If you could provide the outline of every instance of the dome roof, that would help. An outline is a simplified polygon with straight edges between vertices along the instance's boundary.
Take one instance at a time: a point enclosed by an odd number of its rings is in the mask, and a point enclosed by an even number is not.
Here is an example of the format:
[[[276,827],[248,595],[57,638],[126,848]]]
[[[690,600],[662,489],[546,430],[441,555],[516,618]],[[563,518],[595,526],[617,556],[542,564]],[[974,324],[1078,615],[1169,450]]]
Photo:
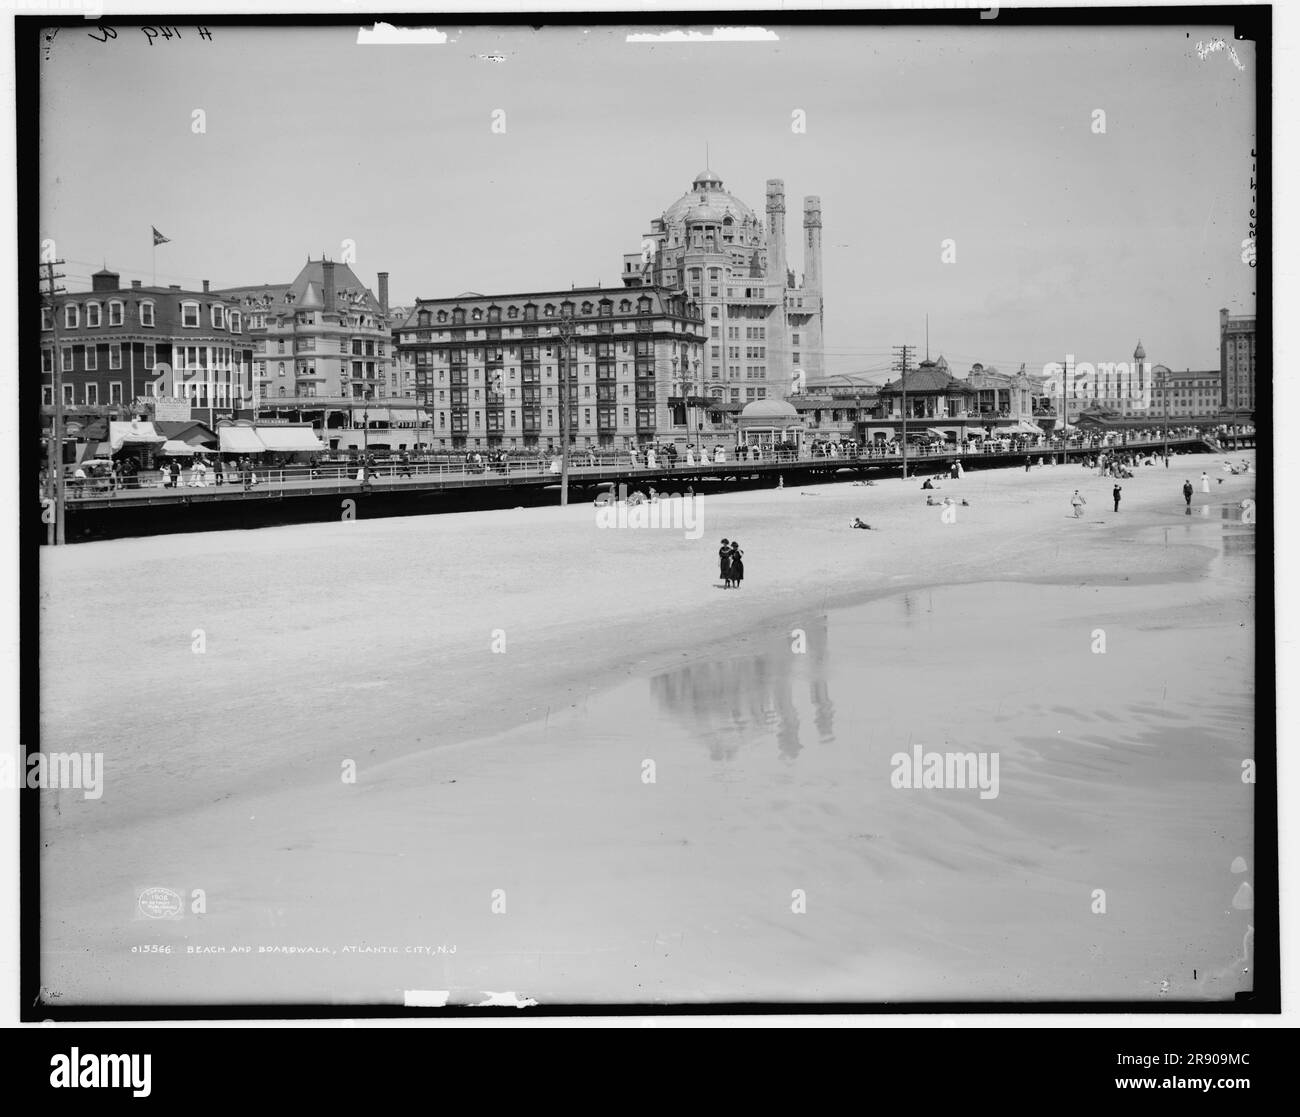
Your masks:
[[[664,213],[664,222],[670,225],[685,222],[698,221],[721,224],[728,215],[737,223],[755,222],[754,211],[742,201],[724,189],[722,181],[715,173],[706,169],[698,173],[692,185],[692,189],[672,204]]]
[[[754,401],[746,405],[740,414],[740,419],[760,419],[793,421],[797,422],[799,418],[798,413],[792,405],[786,401],[773,399],[763,399]]]

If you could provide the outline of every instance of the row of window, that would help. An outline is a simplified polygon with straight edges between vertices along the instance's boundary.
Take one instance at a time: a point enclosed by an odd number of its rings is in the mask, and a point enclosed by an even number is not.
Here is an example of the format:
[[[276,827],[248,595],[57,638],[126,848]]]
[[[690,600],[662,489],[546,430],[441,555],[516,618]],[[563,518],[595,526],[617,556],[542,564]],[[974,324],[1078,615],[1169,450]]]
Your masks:
[[[476,307],[469,311],[461,307],[455,307],[450,312],[445,309],[434,311],[423,308],[417,311],[417,325],[428,326],[433,322],[463,325],[468,321],[498,323],[503,320],[501,307],[494,304],[485,309]],[[575,315],[609,317],[615,312],[613,299],[605,298],[596,303],[584,301],[580,305],[568,299],[559,304],[547,303],[540,306],[542,318],[554,318],[558,309],[560,317],[571,317]],[[511,305],[505,309],[504,319],[511,321],[522,318],[525,322],[537,320],[539,305],[529,301],[521,306]],[[654,300],[647,296],[641,296],[636,301],[636,314],[652,313]],[[633,313],[633,301],[625,298],[617,302],[618,314]],[[684,317],[699,317],[698,310],[692,303]],[[677,308],[675,312],[681,314],[681,309]]]
[[[100,328],[104,321],[104,303],[90,301],[83,304],[72,302],[63,304],[63,328],[68,329],[82,328],[83,310],[85,328]],[[242,333],[242,313],[237,310],[230,310],[219,304],[211,304],[210,309],[210,326],[215,329],[226,329],[233,333]],[[201,304],[196,301],[180,301],[182,327],[199,328],[201,324]],[[116,299],[106,302],[108,327],[122,327],[125,323],[125,302]],[[151,300],[141,300],[138,305],[140,326],[155,327],[155,303]],[[49,307],[41,307],[42,330],[53,330],[53,310]]]

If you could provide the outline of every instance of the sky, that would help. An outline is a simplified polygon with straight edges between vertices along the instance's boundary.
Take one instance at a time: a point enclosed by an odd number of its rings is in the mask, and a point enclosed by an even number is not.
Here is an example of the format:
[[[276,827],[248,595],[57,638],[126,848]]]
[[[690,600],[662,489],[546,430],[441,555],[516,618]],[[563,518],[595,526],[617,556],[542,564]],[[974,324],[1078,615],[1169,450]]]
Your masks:
[[[79,27],[58,32],[41,67],[41,237],[54,240],[69,290],[88,289],[90,274],[106,263],[128,280],[152,281],[151,225],[171,239],[156,250],[157,282],[216,287],[291,281],[308,256],[341,259],[351,241],[357,273],[374,290],[377,271],[389,271],[391,300],[619,284],[623,257],[708,162],[729,190],[762,214],[768,177],[786,181],[789,266],[801,271],[801,198],[819,195],[823,214],[826,371],[887,375],[894,345],[928,346],[961,375],[975,362],[1039,373],[1049,361],[1127,361],[1140,339],[1150,360],[1179,369],[1218,368],[1218,308],[1255,312],[1254,271],[1241,261],[1252,205],[1255,49],[1220,26],[1043,29],[890,27],[772,28],[777,42],[627,43],[628,27],[505,28],[439,25],[449,41],[434,46],[357,45],[356,27],[212,27],[210,41],[182,23],[178,39],[151,38],[125,24],[107,42]],[[1201,49],[1226,38],[1234,51]]]

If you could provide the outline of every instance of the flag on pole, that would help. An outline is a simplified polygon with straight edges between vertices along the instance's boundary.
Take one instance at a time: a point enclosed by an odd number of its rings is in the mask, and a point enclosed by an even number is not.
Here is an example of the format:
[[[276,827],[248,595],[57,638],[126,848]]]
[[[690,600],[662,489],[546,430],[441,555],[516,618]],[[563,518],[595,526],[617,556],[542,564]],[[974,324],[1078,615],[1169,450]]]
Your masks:
[[[170,238],[163,236],[156,228],[151,226],[153,237],[153,244],[156,245],[170,242]]]

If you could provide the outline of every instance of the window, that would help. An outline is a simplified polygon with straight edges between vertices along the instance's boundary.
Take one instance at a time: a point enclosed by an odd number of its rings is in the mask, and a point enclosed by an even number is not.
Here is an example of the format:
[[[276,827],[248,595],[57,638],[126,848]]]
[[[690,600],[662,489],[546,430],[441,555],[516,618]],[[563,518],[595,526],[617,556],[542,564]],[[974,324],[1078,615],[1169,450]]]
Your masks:
[[[51,308],[47,307],[41,307],[41,330],[52,330],[53,326],[53,317]]]
[[[53,350],[47,347],[41,349],[42,357],[42,368],[43,372],[52,374],[53,370]]]
[[[98,385],[94,383],[89,383],[85,385],[85,403],[92,406],[98,404]]]
[[[144,366],[148,369],[152,369],[156,362],[156,346],[151,343],[144,343],[143,350]]]
[[[101,308],[99,303],[95,302],[91,302],[86,305],[86,324],[88,328],[98,328],[101,324]]]
[[[109,321],[109,326],[114,327],[119,327],[123,325],[124,319],[124,304],[119,300],[113,300],[108,303]]]
[[[154,304],[152,301],[142,301],[139,305],[140,324],[143,326],[155,327]]]
[[[231,310],[228,314],[228,327],[231,332],[237,333],[242,332],[242,316],[240,312]]]
[[[210,307],[210,322],[213,329],[220,329],[224,327],[224,307],[215,304]]]
[[[52,406],[53,402],[53,390],[52,385],[45,385],[42,389],[42,406]]]
[[[63,405],[69,407],[74,405],[74,387],[70,384],[64,384],[62,387]]]
[[[89,371],[97,369],[97,347],[93,345],[86,345],[84,355],[84,368]]]
[[[79,308],[77,304],[73,303],[69,303],[64,306],[65,316],[65,328],[78,328],[80,317]]]
[[[182,319],[182,327],[187,328],[198,328],[200,324],[200,308],[197,302],[187,301],[181,303]],[[281,351],[283,351],[283,342],[281,342]]]
[[[69,372],[73,370],[73,351],[71,347],[64,345],[61,349],[61,370],[65,372]]]
[[[111,343],[109,346],[109,369],[121,369],[122,365],[121,343]]]
[[[286,367],[284,362],[278,362],[278,374],[281,378],[285,376],[285,367]]]

